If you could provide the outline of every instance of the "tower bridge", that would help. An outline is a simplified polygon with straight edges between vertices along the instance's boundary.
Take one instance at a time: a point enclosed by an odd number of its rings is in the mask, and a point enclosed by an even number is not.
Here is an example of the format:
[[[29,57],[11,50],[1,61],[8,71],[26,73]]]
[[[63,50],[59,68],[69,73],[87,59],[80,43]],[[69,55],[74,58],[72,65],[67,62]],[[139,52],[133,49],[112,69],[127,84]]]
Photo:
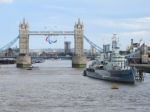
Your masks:
[[[17,62],[16,60],[17,67],[22,68],[31,66],[31,57],[29,55],[29,37],[32,35],[41,35],[58,36],[65,36],[63,35],[73,36],[74,38],[74,56],[72,58],[72,67],[78,68],[83,67],[87,66],[86,65],[86,57],[84,56],[83,47],[84,31],[84,27],[83,23],[79,22],[81,21],[79,19],[78,22],[74,27],[74,31],[30,31],[29,28],[28,22],[27,24],[25,20],[24,19],[22,23],[20,23],[19,28],[19,56],[17,58]]]
[[[1,48],[0,47],[0,52],[7,50],[9,48],[19,39],[19,56],[17,58],[17,67],[23,68],[25,67],[29,67],[31,64],[31,57],[29,55],[29,37],[32,36],[36,35],[53,36],[73,36],[74,38],[74,56],[72,58],[72,67],[85,67],[86,63],[86,58],[84,54],[83,49],[84,39],[93,47],[99,52],[103,52],[103,49],[98,46],[88,39],[84,34],[84,27],[83,23],[80,22],[80,19],[74,26],[74,30],[72,31],[31,31],[30,32],[28,23],[24,20],[20,23],[19,28],[19,35],[14,39],[7,44]]]

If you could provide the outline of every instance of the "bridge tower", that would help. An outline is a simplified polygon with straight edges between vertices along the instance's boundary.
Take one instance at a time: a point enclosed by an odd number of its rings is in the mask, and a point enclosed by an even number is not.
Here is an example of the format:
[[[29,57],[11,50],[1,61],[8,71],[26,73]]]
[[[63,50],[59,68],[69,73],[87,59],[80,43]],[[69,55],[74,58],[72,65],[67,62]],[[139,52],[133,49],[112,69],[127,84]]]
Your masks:
[[[19,29],[19,49],[20,47],[19,56],[17,58],[16,64],[18,65],[15,65],[19,68],[25,68],[31,66],[31,57],[27,54],[29,54],[29,37],[28,30],[29,28],[28,23],[25,22],[25,18],[21,24],[20,22]]]
[[[74,29],[74,56],[72,58],[72,67],[78,68],[82,68],[86,66],[86,57],[84,55],[83,41],[84,31],[84,27],[83,23],[80,22],[80,19],[79,19],[77,24],[75,24]]]

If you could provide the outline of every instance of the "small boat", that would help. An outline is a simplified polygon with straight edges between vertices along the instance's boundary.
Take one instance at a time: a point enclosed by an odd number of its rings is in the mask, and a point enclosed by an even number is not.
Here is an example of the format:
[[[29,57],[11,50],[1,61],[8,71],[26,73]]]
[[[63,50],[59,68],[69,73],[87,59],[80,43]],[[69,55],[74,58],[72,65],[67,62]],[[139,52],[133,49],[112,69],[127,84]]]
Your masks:
[[[31,66],[26,69],[27,70],[32,70],[33,66]]]
[[[32,59],[32,64],[39,63],[43,63],[45,60],[42,58],[34,58],[36,59]]]

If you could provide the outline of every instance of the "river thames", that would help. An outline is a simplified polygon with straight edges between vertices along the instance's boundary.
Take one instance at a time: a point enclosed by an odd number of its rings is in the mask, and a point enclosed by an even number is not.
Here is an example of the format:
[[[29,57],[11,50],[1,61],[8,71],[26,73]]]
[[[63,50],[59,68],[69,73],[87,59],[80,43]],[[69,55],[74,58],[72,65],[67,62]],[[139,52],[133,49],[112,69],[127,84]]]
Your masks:
[[[133,85],[123,84],[117,83],[119,89],[111,89],[113,83],[100,80],[93,79],[82,75],[83,69],[79,69],[71,68],[71,61],[61,60],[48,60],[43,63],[34,64],[35,68],[32,70],[19,69],[15,67],[17,65],[0,65],[0,112],[150,112],[150,74],[145,74],[145,78],[144,82],[138,82]]]

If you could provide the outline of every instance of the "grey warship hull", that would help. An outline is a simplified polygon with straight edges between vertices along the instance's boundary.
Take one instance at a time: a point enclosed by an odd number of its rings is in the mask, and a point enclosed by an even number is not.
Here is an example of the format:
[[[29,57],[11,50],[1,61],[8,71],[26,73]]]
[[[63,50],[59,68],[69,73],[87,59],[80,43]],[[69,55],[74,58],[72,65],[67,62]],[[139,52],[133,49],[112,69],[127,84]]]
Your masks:
[[[102,70],[96,69],[98,70],[92,69],[86,68],[88,69],[85,69],[83,74],[85,75],[83,76],[87,76],[93,78],[104,80],[115,82],[119,82],[130,83],[135,83],[135,74],[133,70],[132,69],[126,70]]]

